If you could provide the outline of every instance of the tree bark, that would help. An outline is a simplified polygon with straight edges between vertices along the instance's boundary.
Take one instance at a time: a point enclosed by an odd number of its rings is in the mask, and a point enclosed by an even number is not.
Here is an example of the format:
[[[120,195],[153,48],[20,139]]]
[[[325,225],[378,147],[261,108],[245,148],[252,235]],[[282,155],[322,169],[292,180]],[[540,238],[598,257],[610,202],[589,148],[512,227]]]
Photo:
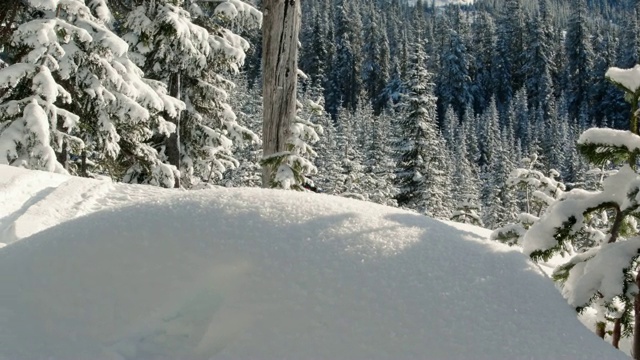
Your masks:
[[[179,134],[180,130],[180,122],[181,114],[180,112],[174,120],[176,127],[176,131],[169,136],[165,141],[166,153],[169,163],[174,166],[180,171],[180,138]],[[181,80],[180,73],[176,73],[170,78],[169,95],[181,100]],[[180,176],[176,176],[174,185],[175,189],[180,187]]]
[[[621,319],[617,317],[614,321],[614,326],[612,334],[612,344],[615,348],[619,348],[619,343],[621,336]]]
[[[296,106],[297,58],[298,36],[300,25],[300,0],[264,0],[262,61],[263,73],[263,153],[264,157],[286,150],[286,142],[289,136],[291,123],[295,116]],[[263,166],[263,187],[269,187],[272,170],[267,166]]]
[[[82,150],[81,153],[80,177],[88,177],[87,164],[87,154],[86,150]]]

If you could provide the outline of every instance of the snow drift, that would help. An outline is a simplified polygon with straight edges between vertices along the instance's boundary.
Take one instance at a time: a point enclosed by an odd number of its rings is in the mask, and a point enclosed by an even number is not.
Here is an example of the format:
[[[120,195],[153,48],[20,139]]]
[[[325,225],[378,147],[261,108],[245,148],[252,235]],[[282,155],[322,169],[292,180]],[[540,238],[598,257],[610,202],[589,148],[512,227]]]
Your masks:
[[[0,234],[0,242],[14,242],[0,250],[0,359],[426,359],[621,359],[626,357],[585,329],[554,287],[522,254],[488,240],[488,230],[438,221],[406,211],[326,195],[255,189],[221,189],[185,192],[66,177],[0,166],[0,200],[8,205],[1,213],[0,225],[10,230]],[[43,230],[19,241],[15,224],[28,224]],[[34,208],[47,208],[67,211],[28,211]]]

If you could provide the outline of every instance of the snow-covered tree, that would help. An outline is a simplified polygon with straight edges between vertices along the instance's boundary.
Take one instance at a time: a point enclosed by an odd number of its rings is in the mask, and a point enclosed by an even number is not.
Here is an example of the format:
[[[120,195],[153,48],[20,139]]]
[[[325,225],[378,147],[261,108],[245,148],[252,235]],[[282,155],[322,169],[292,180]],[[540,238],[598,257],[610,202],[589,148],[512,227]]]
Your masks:
[[[167,186],[173,186],[174,169],[167,165],[161,152],[150,144],[153,136],[167,136],[176,128],[164,120],[163,113],[175,116],[185,107],[182,103],[168,96],[163,84],[143,78],[141,70],[127,58],[127,44],[107,28],[110,14],[103,1],[91,2],[89,7],[79,0],[71,0],[62,3],[33,1],[27,3],[40,17],[21,24],[13,31],[11,48],[12,64],[3,70],[0,76],[0,118],[3,124],[0,128],[2,147],[0,161],[14,165],[60,171],[65,168],[73,174],[89,176],[91,171],[106,174],[118,180]]]
[[[460,118],[463,114],[468,104],[472,103],[471,83],[471,79],[469,75],[469,56],[467,53],[467,49],[460,34],[451,28],[448,34],[448,42],[443,50],[441,61],[442,65],[439,73],[437,89],[437,94],[441,108],[440,114],[444,114],[444,110],[450,105]]]
[[[640,355],[640,321],[633,321],[634,314],[637,318],[640,301],[640,276],[637,271],[640,251],[640,239],[638,235],[637,220],[640,215],[640,177],[637,172],[637,155],[640,151],[640,137],[638,133],[638,97],[640,93],[640,64],[632,69],[625,70],[614,68],[607,70],[606,77],[625,90],[627,100],[631,102],[633,110],[628,131],[598,128],[592,128],[584,132],[578,141],[578,147],[591,163],[597,166],[610,162],[624,164],[617,173],[604,180],[602,190],[590,191],[575,189],[562,196],[561,201],[554,202],[537,223],[532,226],[523,239],[524,252],[536,260],[546,260],[560,252],[572,253],[576,244],[584,243],[584,239],[590,235],[590,218],[593,213],[607,212],[609,221],[601,241],[593,247],[575,255],[567,262],[555,269],[554,278],[562,284],[562,292],[570,304],[580,311],[591,306],[600,310],[599,334],[604,337],[603,319],[609,318],[613,320],[612,344],[617,347],[621,336],[635,333],[632,350],[632,354]]]
[[[366,91],[369,98],[374,106],[374,112],[378,115],[387,102],[383,92],[389,81],[390,77],[390,62],[389,45],[388,40],[381,17],[375,10],[372,1],[368,8],[368,18],[364,33],[365,35],[363,52],[364,58],[362,66],[363,87]]]
[[[143,68],[148,76],[168,84],[170,94],[186,102],[186,112],[170,118],[177,128],[177,132],[166,140],[165,145],[169,161],[180,169],[180,185],[189,188],[221,177],[224,172],[238,164],[232,153],[232,142],[247,140],[254,142],[260,141],[255,134],[239,124],[233,111],[228,104],[228,91],[235,85],[221,75],[226,72],[236,72],[245,59],[245,51],[249,46],[248,42],[221,25],[235,18],[251,19],[254,26],[260,26],[262,15],[254,8],[238,0],[234,0],[213,4],[210,9],[207,2],[202,7],[193,2],[187,10],[168,0],[158,0],[143,3],[131,11],[123,24],[127,31],[124,37],[131,47],[130,54],[137,64]]]
[[[589,90],[593,82],[591,70],[593,66],[594,56],[590,40],[590,33],[587,24],[588,18],[588,14],[585,0],[572,0],[572,11],[566,34],[565,43],[567,61],[568,81],[569,89],[567,101],[568,101],[568,110],[570,118],[579,118],[581,110],[586,106],[590,104]]]
[[[470,161],[470,157],[468,156],[467,137],[465,133],[468,130],[464,127],[457,132],[454,140],[454,144],[449,145],[456,160],[452,177],[453,202],[455,205],[455,209],[450,220],[463,223],[468,223],[479,226],[483,225],[481,218],[480,200],[478,183],[479,177],[477,165]]]
[[[262,182],[262,169],[260,165],[260,160],[262,157],[262,149],[261,144],[257,143],[243,142],[237,142],[234,147],[233,153],[239,163],[237,167],[228,169],[225,173],[222,182],[224,186],[233,187],[239,186],[260,187]],[[237,86],[231,91],[229,99],[229,105],[234,109],[239,121],[258,136],[262,136],[262,103],[261,88],[255,86],[249,87],[248,75],[244,75],[235,81]]]
[[[399,193],[396,197],[398,205],[413,209],[432,217],[449,218],[451,209],[449,198],[450,170],[446,145],[437,127],[436,98],[433,94],[434,86],[431,80],[431,75],[424,66],[426,58],[421,43],[417,42],[414,47],[409,70],[409,79],[406,85],[407,93],[403,95],[401,102],[403,109],[400,113],[403,117],[402,122],[404,136],[397,146],[399,154],[396,176]]]
[[[357,4],[352,1],[346,0],[340,0],[336,17],[335,37],[336,45],[336,53],[332,67],[332,73],[330,76],[330,84],[327,88],[328,92],[326,98],[328,111],[335,117],[337,114],[339,106],[343,106],[353,112],[357,107],[360,93],[362,86],[362,23],[360,15],[356,8]]]
[[[391,153],[392,145],[391,126],[390,122],[391,116],[384,112],[380,115],[373,118],[371,135],[368,146],[367,157],[365,161],[366,170],[371,179],[371,186],[367,189],[368,197],[371,201],[385,205],[392,206],[398,206],[395,199],[396,189],[393,184],[395,164]]]
[[[338,114],[338,122],[336,145],[336,149],[338,162],[336,180],[331,188],[334,194],[362,200],[368,200],[365,189],[369,181],[369,177],[365,172],[365,168],[363,165],[363,156],[361,139],[364,134],[362,132],[362,122],[359,120],[363,117],[362,106],[359,110],[353,114],[346,109],[342,109]]]
[[[518,196],[521,202],[520,207],[522,211],[518,216],[515,223],[510,223],[497,229],[492,233],[491,238],[512,245],[520,244],[523,237],[526,232],[539,218],[546,208],[554,202],[562,194],[565,189],[565,185],[555,179],[560,175],[556,170],[551,170],[550,175],[546,177],[540,170],[543,166],[538,160],[537,154],[533,153],[528,157],[523,159],[523,163],[524,167],[513,170],[507,180],[507,184],[516,188]]]

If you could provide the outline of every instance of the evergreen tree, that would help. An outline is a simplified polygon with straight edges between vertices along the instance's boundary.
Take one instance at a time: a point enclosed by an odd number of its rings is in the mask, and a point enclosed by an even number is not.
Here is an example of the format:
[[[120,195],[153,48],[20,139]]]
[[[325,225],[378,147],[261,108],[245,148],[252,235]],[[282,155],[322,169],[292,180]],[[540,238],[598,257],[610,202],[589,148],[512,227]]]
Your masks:
[[[498,137],[493,152],[490,163],[485,167],[483,177],[484,184],[483,195],[483,202],[485,211],[483,213],[483,222],[488,228],[493,229],[500,227],[513,220],[516,216],[516,212],[512,186],[508,184],[508,178],[514,167],[510,159],[511,149],[504,136],[505,132],[502,137]]]
[[[310,87],[323,88],[328,76],[329,64],[331,60],[331,54],[332,40],[330,37],[330,30],[329,26],[330,22],[327,9],[323,7],[313,13],[311,30],[310,33],[310,39],[308,43],[303,43],[308,50],[304,52],[304,56],[301,57],[300,64],[301,69],[310,77]],[[307,57],[307,62],[303,61]],[[306,23],[303,20],[303,25]]]
[[[617,42],[617,36],[609,29],[605,29],[601,26],[596,28],[593,40],[594,56],[595,54],[592,78],[597,79],[591,86],[590,98],[593,100],[592,117],[596,124],[602,125],[603,121],[607,118],[617,124],[624,126],[628,120],[626,115],[629,110],[628,105],[623,99],[621,95],[621,91],[600,76],[615,62]],[[631,66],[637,62],[632,62]]]
[[[165,121],[161,112],[176,116],[185,105],[168,96],[162,84],[143,78],[142,73],[127,57],[127,44],[105,26],[110,17],[110,13],[103,2],[95,1],[88,8],[80,1],[75,0],[56,5],[39,2],[28,2],[30,9],[41,17],[21,24],[12,34],[11,65],[1,71],[0,87],[7,89],[0,94],[0,107],[2,154],[0,161],[13,165],[53,171],[68,171],[73,174],[88,176],[92,173],[107,174],[117,180],[167,186],[173,186],[175,168],[166,165],[164,155],[150,144],[153,136],[166,136],[175,131],[175,127]]]
[[[476,70],[475,76],[472,89],[472,96],[474,103],[474,109],[476,113],[482,113],[489,104],[491,97],[494,92],[493,83],[492,70],[491,66],[496,44],[495,24],[493,18],[486,12],[480,11],[472,25],[473,43],[475,46],[473,49],[475,53],[473,66]]]
[[[512,171],[507,181],[507,185],[515,187],[517,191],[516,193],[520,201],[519,207],[521,212],[518,216],[515,223],[510,223],[497,229],[491,234],[491,238],[512,245],[521,244],[522,239],[528,229],[538,220],[543,211],[559,197],[565,189],[564,185],[555,179],[560,175],[557,171],[551,170],[549,176],[545,176],[540,170],[542,165],[538,160],[537,154],[533,153],[528,157],[523,159],[524,168],[519,168]]]
[[[338,10],[337,16],[335,33],[336,43],[336,53],[332,66],[331,85],[326,88],[331,90],[326,97],[328,111],[335,117],[338,111],[338,107],[341,106],[353,112],[357,108],[359,96],[362,86],[362,41],[361,37],[362,29],[362,23],[354,2],[341,0]]]
[[[243,186],[250,187],[260,187],[262,184],[262,169],[260,165],[260,160],[262,157],[262,147],[260,143],[253,143],[241,142],[234,145],[234,152],[235,156],[239,163],[237,167],[228,169],[224,174],[222,182],[224,186],[231,187]],[[236,80],[236,86],[230,94],[229,101],[229,105],[233,108],[239,119],[247,128],[253,132],[260,138],[262,134],[262,105],[261,88],[249,86],[249,79],[250,75],[245,74]]]
[[[590,102],[590,87],[593,82],[591,77],[593,65],[594,57],[593,51],[590,40],[590,34],[587,25],[587,17],[588,15],[585,0],[573,0],[572,5],[572,12],[569,21],[565,40],[565,44],[567,60],[567,69],[569,90],[567,94],[568,110],[570,118],[580,118],[580,113],[582,109],[589,108]]]
[[[548,4],[546,0],[540,2],[540,11],[537,17],[528,23],[527,30],[528,34],[526,51],[524,56],[525,60],[523,71],[525,75],[525,84],[528,91],[529,103],[532,108],[541,108],[545,118],[552,115],[554,105],[552,75],[554,68],[553,62],[552,43],[549,14],[547,8]]]
[[[452,215],[451,220],[456,222],[467,223],[479,226],[483,226],[480,213],[481,213],[479,202],[480,201],[478,183],[479,179],[477,166],[468,159],[467,148],[465,128],[461,131],[457,132],[455,138],[455,145],[450,144],[448,148],[453,148],[453,153],[456,160],[454,167],[452,183],[453,199],[455,206],[455,210]]]
[[[436,116],[436,99],[433,93],[434,86],[431,82],[431,75],[424,67],[426,56],[420,43],[413,44],[414,50],[411,60],[409,71],[409,79],[406,85],[407,93],[403,95],[402,127],[404,131],[404,137],[398,145],[399,159],[396,176],[399,193],[396,197],[399,206],[410,208],[433,217],[448,218],[450,210],[447,197],[448,178],[450,173],[447,162],[446,145],[439,133]]]
[[[239,1],[211,5],[205,4],[201,7],[191,3],[190,9],[194,15],[167,0],[144,2],[129,14],[124,25],[128,31],[125,37],[131,48],[133,58],[151,77],[168,84],[170,94],[184,101],[187,106],[185,113],[171,118],[177,128],[177,132],[165,141],[166,152],[171,164],[180,169],[180,185],[188,188],[220,179],[225,171],[239,165],[232,152],[232,143],[245,140],[259,143],[259,138],[246,128],[238,124],[234,113],[228,103],[228,92],[234,85],[220,75],[225,72],[236,71],[243,62],[249,45],[247,41],[220,25],[237,17],[250,18],[255,26],[261,22],[261,14],[254,8]]]
[[[373,118],[373,127],[369,141],[368,148],[368,155],[365,162],[366,170],[370,175],[372,181],[372,185],[368,190],[368,196],[370,200],[384,205],[393,206],[398,206],[395,198],[396,192],[394,184],[393,186],[395,163],[391,155],[391,145],[392,137],[390,136],[391,132],[390,115],[384,113]]]
[[[635,333],[632,349],[633,354],[640,354],[640,322],[633,320],[634,315],[638,316],[640,297],[637,289],[640,279],[636,272],[640,247],[636,220],[639,215],[637,157],[640,140],[638,133],[638,98],[640,91],[637,84],[640,66],[626,70],[611,67],[605,76],[625,90],[627,99],[631,102],[632,110],[629,131],[595,128],[584,131],[578,142],[579,151],[594,165],[601,166],[609,162],[626,164],[614,175],[604,181],[602,190],[591,192],[575,189],[563,196],[562,201],[555,202],[524,237],[524,252],[536,260],[547,260],[558,252],[573,253],[574,248],[590,241],[590,219],[593,214],[605,212],[610,214],[601,244],[575,255],[566,263],[556,268],[553,277],[562,284],[563,294],[572,306],[581,311],[590,306],[599,309],[602,319],[613,314],[612,344],[617,348],[622,335]],[[597,325],[597,333],[604,338],[606,324],[601,320]]]
[[[451,29],[448,35],[449,41],[443,50],[441,71],[438,80],[437,93],[441,110],[440,114],[444,115],[444,112],[447,106],[451,105],[458,116],[461,118],[468,104],[472,103],[471,86],[471,79],[469,75],[469,58],[466,47],[460,36],[455,30]]]
[[[339,114],[338,119],[339,121],[337,143],[338,161],[338,176],[333,187],[333,193],[342,196],[364,200],[368,200],[365,189],[368,181],[363,164],[363,157],[361,145],[359,139],[360,131],[359,127],[361,124],[358,120],[362,113],[358,112],[352,114],[347,109],[342,109]]]
[[[506,0],[500,14],[497,23],[497,28],[496,32],[497,36],[496,50],[494,60],[494,86],[496,98],[498,105],[502,106],[508,103],[513,93],[519,89],[524,83],[524,75],[522,71],[524,63],[524,41],[523,37],[525,32],[524,23],[524,16],[521,5],[520,0]]]
[[[363,51],[365,57],[363,61],[363,85],[371,102],[374,106],[374,113],[379,114],[387,101],[386,97],[383,93],[390,79],[390,61],[389,46],[387,36],[379,15],[376,13],[372,3],[371,3],[368,9],[368,23],[365,29],[364,47]]]

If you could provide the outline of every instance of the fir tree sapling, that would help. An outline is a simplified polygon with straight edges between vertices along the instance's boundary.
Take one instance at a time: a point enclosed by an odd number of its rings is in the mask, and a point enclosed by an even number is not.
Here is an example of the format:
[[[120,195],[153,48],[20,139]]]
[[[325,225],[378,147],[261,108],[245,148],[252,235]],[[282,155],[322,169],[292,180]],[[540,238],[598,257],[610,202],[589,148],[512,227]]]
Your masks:
[[[550,176],[545,176],[542,172],[537,169],[543,165],[538,161],[538,157],[535,153],[524,159],[523,160],[525,167],[516,169],[512,171],[507,181],[508,185],[513,186],[518,190],[518,194],[521,199],[521,209],[524,211],[518,215],[516,223],[511,223],[497,229],[491,234],[491,238],[512,245],[520,245],[523,237],[528,229],[537,221],[546,208],[554,202],[557,198],[561,196],[565,188],[564,184],[555,179],[560,176],[557,171],[551,169]]]
[[[637,155],[640,151],[640,137],[638,133],[638,116],[636,112],[640,90],[640,65],[630,69],[610,68],[605,77],[626,91],[626,100],[631,102],[633,111],[630,118],[630,130],[626,131],[598,128],[592,128],[584,132],[578,140],[578,149],[593,165],[601,165],[609,161],[623,165],[617,173],[604,180],[602,191],[589,191],[575,189],[564,194],[559,200],[552,204],[538,222],[533,225],[525,235],[523,241],[523,251],[535,260],[546,260],[556,254],[563,252],[572,253],[575,246],[587,236],[590,216],[605,210],[610,213],[608,225],[603,232],[605,237],[601,243],[575,256],[554,271],[554,278],[562,284],[562,292],[570,304],[580,311],[590,306],[600,308],[603,313],[597,326],[599,334],[604,334],[604,319],[609,318],[613,320],[612,344],[617,347],[621,336],[634,334],[632,353],[636,358],[640,358],[640,321],[633,321],[634,315],[638,318],[640,306],[638,259],[640,255],[640,238],[637,227],[637,219],[640,215],[640,177],[637,172]]]

